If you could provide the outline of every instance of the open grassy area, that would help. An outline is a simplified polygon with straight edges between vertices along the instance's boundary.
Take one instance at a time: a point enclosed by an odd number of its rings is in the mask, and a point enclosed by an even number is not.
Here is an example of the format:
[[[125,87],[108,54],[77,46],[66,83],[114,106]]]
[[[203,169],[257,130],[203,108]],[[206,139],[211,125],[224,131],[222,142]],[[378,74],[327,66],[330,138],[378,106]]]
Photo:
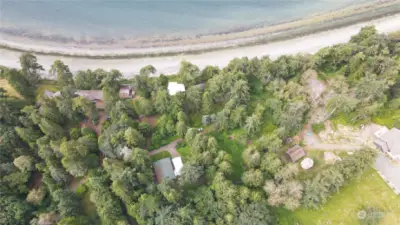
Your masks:
[[[325,130],[325,126],[323,122],[320,123],[312,124],[312,131],[317,134],[324,130]]]
[[[151,143],[151,142],[150,140],[150,145],[147,150],[149,150],[149,151],[157,149],[163,146],[167,145],[176,140],[179,138],[177,135],[173,135],[175,136],[170,136],[161,140],[159,143]]]
[[[183,161],[187,161],[189,159],[190,155],[190,147],[187,145],[180,147],[176,149],[178,153],[179,153],[183,160]]]
[[[317,210],[299,209],[292,213],[282,210],[277,210],[277,213],[281,221],[281,224],[294,224],[290,221],[294,221],[301,225],[325,224],[336,225],[355,225],[359,224],[357,213],[364,207],[376,207],[384,211],[384,216],[380,224],[385,225],[389,225],[400,224],[400,196],[395,195],[393,191],[387,185],[374,169],[370,168],[363,175],[360,179],[354,179],[344,187],[340,189],[340,192],[334,195],[327,203]]]
[[[6,94],[11,97],[21,98],[21,96],[9,83],[6,79],[0,79],[0,88],[2,88],[7,92]]]
[[[298,161],[299,167],[301,172],[296,177],[300,180],[310,179],[320,172],[320,171],[329,166],[329,164],[326,164],[324,158],[324,152],[326,151],[314,150],[307,150],[307,155],[306,157],[313,159],[314,163],[313,167],[311,169],[307,170],[306,171],[301,168],[300,165],[301,160]],[[345,152],[341,151],[330,151],[332,152],[338,156],[339,156],[343,159],[349,155]]]
[[[388,109],[386,108],[380,112],[379,115],[376,116],[372,118],[372,121],[375,123],[386,126],[389,128],[391,128],[395,126],[398,127],[400,127],[400,109],[395,110],[393,109]]]
[[[385,107],[385,108],[381,109],[376,116],[372,117],[372,122],[377,124],[386,126],[389,128],[391,128],[395,126],[398,127],[400,126],[400,111],[398,108],[397,110],[393,109],[389,109]],[[343,113],[338,115],[331,118],[331,120],[335,126],[336,125],[341,124],[347,126],[359,126],[362,124],[366,124],[370,122],[371,121],[364,120],[366,121],[357,121],[354,123],[351,122],[349,116]]]
[[[233,180],[240,180],[243,172],[244,172],[244,163],[242,158],[242,154],[245,148],[245,146],[234,140],[229,139],[227,134],[219,132],[219,133],[216,132],[212,134],[217,140],[220,148],[228,153],[232,156],[232,162],[233,172],[231,176],[229,177]]]
[[[151,156],[152,162],[155,162],[161,159],[166,158],[172,158],[171,154],[167,151],[162,151],[164,152],[161,152]]]
[[[37,88],[36,93],[36,99],[40,98],[40,96],[42,96],[45,90],[51,91],[54,92],[59,90],[59,87],[58,89],[56,81],[52,80],[41,80]]]
[[[319,70],[317,71],[318,77],[318,79],[325,81],[332,78],[337,76],[345,74],[344,73],[346,68],[344,67],[341,68],[335,71],[327,70]]]

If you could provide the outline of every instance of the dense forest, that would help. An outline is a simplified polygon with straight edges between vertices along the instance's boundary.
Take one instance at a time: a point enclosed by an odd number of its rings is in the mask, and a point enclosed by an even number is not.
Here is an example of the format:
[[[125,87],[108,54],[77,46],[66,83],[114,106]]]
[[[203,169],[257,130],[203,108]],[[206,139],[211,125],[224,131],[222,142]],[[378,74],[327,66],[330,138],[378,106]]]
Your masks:
[[[88,70],[73,74],[62,61],[55,61],[49,72],[55,81],[42,80],[43,68],[32,54],[24,53],[20,58],[21,69],[0,67],[0,79],[5,80],[20,96],[13,96],[4,88],[0,88],[0,225],[72,225],[91,224],[114,225],[137,224],[144,225],[227,224],[248,225],[281,223],[275,211],[282,209],[290,211],[300,207],[318,208],[352,178],[360,176],[372,163],[376,154],[375,150],[365,148],[322,170],[315,176],[303,179],[299,174],[298,164],[287,162],[281,150],[289,145],[288,140],[297,134],[310,119],[310,113],[316,104],[307,87],[308,74],[313,71],[332,89],[326,100],[318,103],[326,112],[323,119],[341,117],[348,122],[371,121],[374,117],[383,113],[398,113],[400,108],[400,39],[398,34],[386,35],[377,33],[374,27],[365,27],[347,43],[324,48],[313,55],[282,56],[273,61],[270,57],[233,59],[225,68],[210,66],[200,70],[196,65],[183,61],[178,74],[153,76],[157,69],[150,65],[128,79],[122,77],[120,71]],[[186,151],[182,173],[174,179],[166,179],[160,184],[155,183],[152,160],[148,153],[175,140],[181,140],[177,147]],[[105,108],[99,110],[92,101],[75,94],[77,90],[102,90]],[[170,95],[167,88],[171,80],[184,84],[186,91]],[[122,84],[131,86],[136,94],[134,98],[120,98],[119,89]],[[60,90],[60,95],[53,97],[40,94],[50,83],[54,90]],[[232,146],[228,140],[234,137],[240,145]],[[144,118],[156,118],[156,124],[147,123]],[[101,127],[98,132],[90,127]]]

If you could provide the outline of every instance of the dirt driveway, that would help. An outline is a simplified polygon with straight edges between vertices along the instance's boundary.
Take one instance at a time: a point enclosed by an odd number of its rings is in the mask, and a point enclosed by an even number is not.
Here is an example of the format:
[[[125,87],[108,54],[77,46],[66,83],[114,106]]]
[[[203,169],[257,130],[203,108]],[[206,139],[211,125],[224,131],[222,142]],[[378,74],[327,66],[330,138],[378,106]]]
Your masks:
[[[178,139],[174,141],[167,145],[163,146],[158,149],[149,152],[150,157],[151,156],[164,151],[168,151],[171,154],[172,158],[179,157],[180,155],[176,150],[176,146],[180,141],[181,143],[182,139]]]

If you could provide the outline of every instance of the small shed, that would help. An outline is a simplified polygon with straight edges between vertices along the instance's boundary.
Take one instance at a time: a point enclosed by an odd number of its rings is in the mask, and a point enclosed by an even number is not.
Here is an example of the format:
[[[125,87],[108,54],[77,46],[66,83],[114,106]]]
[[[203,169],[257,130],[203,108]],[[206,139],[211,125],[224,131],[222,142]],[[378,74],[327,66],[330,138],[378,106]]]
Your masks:
[[[169,82],[168,85],[168,91],[170,95],[174,95],[179,92],[184,92],[185,90],[185,86],[182,84],[180,84],[176,82]]]
[[[172,161],[174,168],[174,172],[176,176],[180,175],[181,170],[183,166],[183,163],[181,157],[176,157],[172,159]]]
[[[304,150],[301,146],[297,145],[296,145],[291,148],[290,147],[286,153],[292,162],[295,162],[305,156],[306,154]]]
[[[131,98],[135,95],[135,91],[134,93],[132,86],[131,88],[131,85],[125,84],[121,84],[120,87],[119,94],[120,98]]]
[[[163,179],[174,179],[175,177],[175,176],[171,160],[170,158],[164,158],[153,163],[154,168],[156,177],[157,183],[161,183]]]

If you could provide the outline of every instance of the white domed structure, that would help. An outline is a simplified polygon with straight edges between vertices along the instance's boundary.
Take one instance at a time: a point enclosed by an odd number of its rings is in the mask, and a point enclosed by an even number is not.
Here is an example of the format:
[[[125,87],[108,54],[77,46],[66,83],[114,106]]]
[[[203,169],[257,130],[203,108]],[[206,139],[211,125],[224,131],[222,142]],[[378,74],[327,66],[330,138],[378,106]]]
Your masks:
[[[313,167],[314,161],[313,163],[313,159],[309,158],[305,158],[305,159],[301,161],[301,167],[305,170],[307,170]]]

